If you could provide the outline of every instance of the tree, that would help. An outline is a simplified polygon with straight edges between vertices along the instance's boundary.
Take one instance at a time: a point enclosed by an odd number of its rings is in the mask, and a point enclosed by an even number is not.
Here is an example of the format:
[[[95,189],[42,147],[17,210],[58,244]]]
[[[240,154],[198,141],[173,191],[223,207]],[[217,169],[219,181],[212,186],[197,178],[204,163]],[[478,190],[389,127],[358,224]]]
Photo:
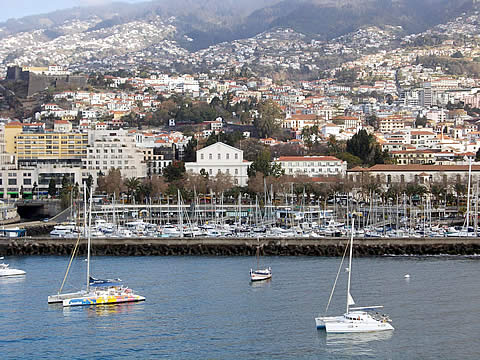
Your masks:
[[[458,58],[456,59],[462,58],[464,57],[461,51],[458,51],[454,53],[451,56],[451,58]]]
[[[138,190],[141,183],[139,179],[135,177],[131,177],[124,180],[124,184],[127,189],[128,195],[128,197],[131,201],[132,196],[135,197],[137,190]]]
[[[424,127],[426,126],[428,121],[426,117],[422,117],[419,115],[417,115],[415,122],[415,127]]]
[[[60,190],[60,195],[62,208],[66,208],[70,206],[72,199],[76,198],[78,194],[78,185],[76,186],[74,185],[70,176],[66,174],[65,174],[62,179],[62,187]]]
[[[270,160],[271,156],[269,149],[264,148],[260,153],[258,153],[256,158],[248,170],[248,176],[255,176],[257,172],[263,173],[263,176],[273,176],[278,177],[284,174],[284,170],[282,169],[280,164],[276,163],[272,163]]]
[[[149,181],[150,181],[152,191],[152,195],[155,197],[159,197],[160,194],[165,194],[168,188],[168,186],[162,176],[155,175],[151,177]]]
[[[261,193],[264,191],[264,176],[260,173],[258,173],[254,175],[249,177],[248,182],[248,188],[252,194],[256,194]]]
[[[197,140],[193,138],[187,143],[187,144],[184,151],[184,156],[183,160],[186,162],[195,162],[196,160]]]
[[[52,197],[56,196],[57,192],[56,187],[56,182],[54,178],[51,178],[49,182],[48,193],[49,196]]]
[[[190,171],[185,174],[184,189],[193,193],[195,192],[198,194],[206,194],[208,189],[208,185],[209,179],[208,175],[203,168],[199,173],[195,173]]]
[[[166,166],[163,170],[163,175],[167,182],[169,183],[182,179],[184,174],[185,174],[185,166],[183,162],[181,161],[175,161]]]
[[[247,138],[249,139],[240,140],[236,146],[238,148],[244,151],[243,155],[245,160],[251,161],[255,160],[259,152],[263,151],[266,148],[264,144],[261,143],[258,139],[252,138]]]
[[[258,104],[258,116],[254,120],[254,125],[261,137],[270,137],[277,133],[280,129],[281,125],[281,121],[284,117],[282,111],[277,103],[270,99],[263,101]]]
[[[361,159],[364,165],[368,165],[381,164],[385,163],[385,160],[389,158],[388,151],[382,151],[380,145],[376,141],[373,135],[369,135],[366,130],[362,129],[349,140],[347,142],[346,151],[351,154]]]
[[[306,146],[311,150],[314,144],[318,143],[319,134],[319,130],[317,125],[310,126],[308,126],[303,128],[301,133],[302,139]]]
[[[219,194],[223,193],[233,186],[233,180],[230,174],[225,174],[221,172],[218,172],[217,175],[209,180],[209,186],[211,191],[217,194]]]
[[[370,115],[366,117],[366,121],[367,125],[371,126],[376,130],[380,129],[379,128],[379,121],[376,115]]]
[[[124,185],[120,169],[111,168],[106,176],[99,176],[97,181],[98,185],[98,191],[107,193],[108,194],[115,194],[118,199],[121,192],[124,191]]]
[[[93,177],[90,173],[86,181],[86,183],[87,192],[88,194],[91,190],[93,183]]]

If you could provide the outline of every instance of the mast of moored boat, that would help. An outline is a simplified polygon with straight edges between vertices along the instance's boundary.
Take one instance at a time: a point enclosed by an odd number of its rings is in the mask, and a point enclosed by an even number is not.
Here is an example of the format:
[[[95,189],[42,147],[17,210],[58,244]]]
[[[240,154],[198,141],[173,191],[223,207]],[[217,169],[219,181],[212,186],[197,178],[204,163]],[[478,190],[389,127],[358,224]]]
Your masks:
[[[84,225],[84,238],[87,237],[87,195],[86,191],[87,187],[86,186],[86,182],[84,182],[84,194],[83,198],[84,206],[84,217],[83,221]]]
[[[347,293],[347,301],[346,312],[348,315],[349,311],[349,306],[353,303],[352,298],[350,294],[351,274],[352,261],[353,247],[353,243],[354,223],[354,218],[352,215],[351,239],[350,244],[349,263],[348,272]]]
[[[90,258],[91,238],[91,232],[92,212],[92,188],[90,188],[89,201],[90,201],[89,206],[89,216],[88,227],[87,248],[87,282],[86,286],[87,292],[88,293],[90,289]]]

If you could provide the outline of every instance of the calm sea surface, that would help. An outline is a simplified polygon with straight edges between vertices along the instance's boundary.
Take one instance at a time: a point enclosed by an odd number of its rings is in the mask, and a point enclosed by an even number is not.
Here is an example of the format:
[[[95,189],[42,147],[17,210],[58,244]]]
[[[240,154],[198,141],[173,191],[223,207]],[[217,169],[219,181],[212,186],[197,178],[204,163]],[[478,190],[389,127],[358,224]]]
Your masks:
[[[10,257],[4,260],[12,267],[27,270],[25,278],[0,278],[0,358],[5,359],[119,359],[123,358],[136,359],[364,359],[480,359],[480,257],[394,257],[360,258],[354,260],[352,294],[358,305],[384,305],[392,320],[396,331],[388,333],[355,335],[328,335],[315,329],[314,317],[324,311],[340,260],[335,258],[291,257],[263,257],[261,263],[272,267],[273,279],[269,282],[250,284],[248,275],[249,269],[257,264],[253,258],[243,257],[95,257],[92,264],[93,274],[98,277],[120,277],[128,285],[148,299],[143,303],[101,307],[80,307],[68,309],[47,304],[47,296],[57,292],[69,259],[62,257]],[[345,305],[345,273],[343,269],[329,314],[342,315]],[[67,283],[69,289],[80,288],[85,279],[85,259],[76,259]],[[406,273],[412,275],[408,281],[404,277]]]

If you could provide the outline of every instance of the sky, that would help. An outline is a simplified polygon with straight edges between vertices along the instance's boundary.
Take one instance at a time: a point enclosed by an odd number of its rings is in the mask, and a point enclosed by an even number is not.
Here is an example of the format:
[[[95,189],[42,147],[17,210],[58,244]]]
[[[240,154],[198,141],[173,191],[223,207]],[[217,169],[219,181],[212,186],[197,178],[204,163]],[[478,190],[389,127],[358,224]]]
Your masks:
[[[113,2],[113,0],[47,0],[43,1],[37,0],[0,0],[0,23],[11,18],[20,18],[26,16],[47,13],[57,10],[69,8],[77,6],[83,6],[98,5]],[[147,1],[149,0],[117,0],[117,1],[134,3]]]

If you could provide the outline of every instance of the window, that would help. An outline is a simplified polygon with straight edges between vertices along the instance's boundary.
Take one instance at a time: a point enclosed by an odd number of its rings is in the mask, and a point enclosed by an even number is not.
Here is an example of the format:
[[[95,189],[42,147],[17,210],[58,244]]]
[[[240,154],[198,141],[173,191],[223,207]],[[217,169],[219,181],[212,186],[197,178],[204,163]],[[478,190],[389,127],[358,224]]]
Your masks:
[[[17,185],[17,179],[15,178],[9,178],[8,181],[8,185]]]
[[[209,159],[212,160],[213,158],[212,154],[210,153],[209,155]]]
[[[27,178],[23,179],[23,184],[26,185],[31,185],[31,179],[25,179]]]
[[[212,175],[212,169],[209,169],[209,174]]]
[[[235,153],[235,160],[238,160],[238,155],[239,154]]]
[[[229,160],[229,155],[231,154],[227,153],[226,155],[226,159]]]
[[[235,169],[235,175],[238,175],[238,169]]]
[[[201,160],[204,160],[204,154],[201,154],[200,157]]]
[[[221,160],[221,155],[219,152],[217,156],[218,160]]]

